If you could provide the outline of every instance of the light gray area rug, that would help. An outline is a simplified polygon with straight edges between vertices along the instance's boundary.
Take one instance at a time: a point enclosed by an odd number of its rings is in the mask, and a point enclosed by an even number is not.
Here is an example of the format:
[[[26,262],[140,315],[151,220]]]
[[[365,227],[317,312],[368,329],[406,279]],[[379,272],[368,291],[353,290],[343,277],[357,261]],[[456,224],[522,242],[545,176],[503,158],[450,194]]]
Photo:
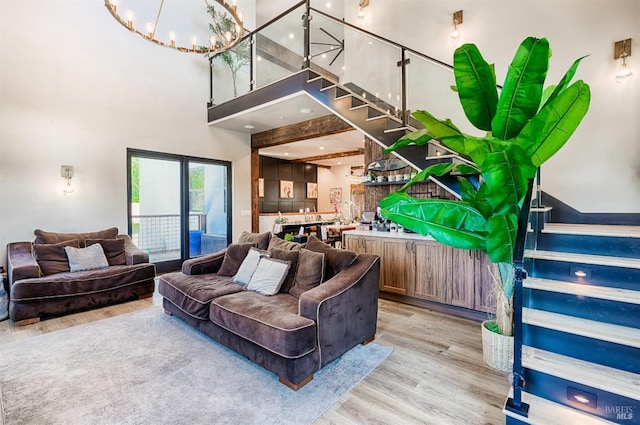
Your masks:
[[[234,424],[309,424],[321,415],[388,356],[393,349],[372,343],[365,346],[359,345],[317,373],[312,381],[296,393],[279,383],[276,376],[189,327],[178,319],[165,315],[159,307],[150,309],[128,314],[35,337],[0,346],[0,383],[5,425],[32,424]]]

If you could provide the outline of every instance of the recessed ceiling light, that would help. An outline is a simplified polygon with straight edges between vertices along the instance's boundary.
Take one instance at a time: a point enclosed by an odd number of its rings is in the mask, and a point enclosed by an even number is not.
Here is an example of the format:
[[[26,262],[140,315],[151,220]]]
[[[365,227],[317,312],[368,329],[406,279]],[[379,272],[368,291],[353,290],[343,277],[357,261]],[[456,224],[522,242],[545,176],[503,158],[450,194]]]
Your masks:
[[[331,8],[331,2],[327,2],[326,5],[327,8]]]
[[[294,39],[294,37],[295,37],[293,33],[290,33],[289,36],[290,39]]]
[[[243,128],[248,129],[253,129],[256,127],[250,124],[248,124],[243,126],[245,127]]]
[[[324,150],[326,148],[324,146],[320,146],[319,148],[320,150]]]
[[[342,165],[342,161],[341,163],[340,161],[336,164],[341,165]]]
[[[287,152],[285,152],[284,155],[287,156],[290,154]]]
[[[303,108],[299,111],[304,114],[308,114],[313,112],[313,110],[308,108]]]

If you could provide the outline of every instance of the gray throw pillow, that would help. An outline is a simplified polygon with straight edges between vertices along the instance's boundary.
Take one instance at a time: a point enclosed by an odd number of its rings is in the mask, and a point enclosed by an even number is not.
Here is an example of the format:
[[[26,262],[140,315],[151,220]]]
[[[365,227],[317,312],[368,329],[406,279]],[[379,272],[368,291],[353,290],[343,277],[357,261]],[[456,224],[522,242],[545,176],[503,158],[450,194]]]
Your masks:
[[[75,248],[68,246],[64,248],[69,260],[70,271],[75,272],[99,269],[105,268],[109,266],[108,262],[101,244],[94,244],[86,248]]]
[[[293,297],[299,298],[301,294],[317,286],[322,282],[325,266],[325,255],[304,249],[301,249],[300,251],[294,285],[289,292]]]
[[[266,257],[261,257],[257,267],[246,288],[248,290],[269,296],[277,294],[285,278],[290,267],[290,263],[287,261],[276,260]]]
[[[233,282],[245,285],[248,284],[258,266],[260,259],[264,256],[268,257],[267,251],[259,250],[255,248],[250,248],[247,255],[242,262],[236,274],[232,280]]]

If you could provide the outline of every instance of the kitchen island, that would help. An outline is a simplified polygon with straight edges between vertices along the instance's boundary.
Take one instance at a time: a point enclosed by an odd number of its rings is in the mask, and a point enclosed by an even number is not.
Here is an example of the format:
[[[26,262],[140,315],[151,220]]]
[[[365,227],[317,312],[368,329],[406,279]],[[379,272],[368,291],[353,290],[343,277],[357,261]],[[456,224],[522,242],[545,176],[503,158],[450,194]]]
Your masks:
[[[495,297],[492,293],[493,284],[490,269],[491,262],[484,253],[476,250],[463,250],[447,246],[436,241],[431,237],[414,233],[352,230],[343,232],[343,246],[350,250],[378,255],[381,259],[380,287],[381,297],[477,320],[486,319],[488,313],[495,313]]]

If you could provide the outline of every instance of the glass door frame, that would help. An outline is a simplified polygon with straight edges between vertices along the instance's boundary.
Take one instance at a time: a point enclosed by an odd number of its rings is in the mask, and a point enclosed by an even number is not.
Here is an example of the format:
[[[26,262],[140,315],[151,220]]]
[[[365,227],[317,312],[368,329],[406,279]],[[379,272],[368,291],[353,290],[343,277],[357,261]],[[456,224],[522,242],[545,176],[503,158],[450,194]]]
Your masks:
[[[214,165],[225,166],[227,184],[225,201],[227,214],[226,229],[227,245],[231,243],[232,233],[232,163],[228,161],[152,151],[131,148],[127,148],[127,219],[128,233],[131,237],[133,231],[132,214],[132,196],[131,165],[133,157],[140,157],[148,159],[163,160],[178,162],[180,166],[180,217],[181,241],[180,246],[181,258],[155,263],[157,272],[162,273],[181,269],[182,262],[190,258],[189,230],[189,162],[195,162]]]

